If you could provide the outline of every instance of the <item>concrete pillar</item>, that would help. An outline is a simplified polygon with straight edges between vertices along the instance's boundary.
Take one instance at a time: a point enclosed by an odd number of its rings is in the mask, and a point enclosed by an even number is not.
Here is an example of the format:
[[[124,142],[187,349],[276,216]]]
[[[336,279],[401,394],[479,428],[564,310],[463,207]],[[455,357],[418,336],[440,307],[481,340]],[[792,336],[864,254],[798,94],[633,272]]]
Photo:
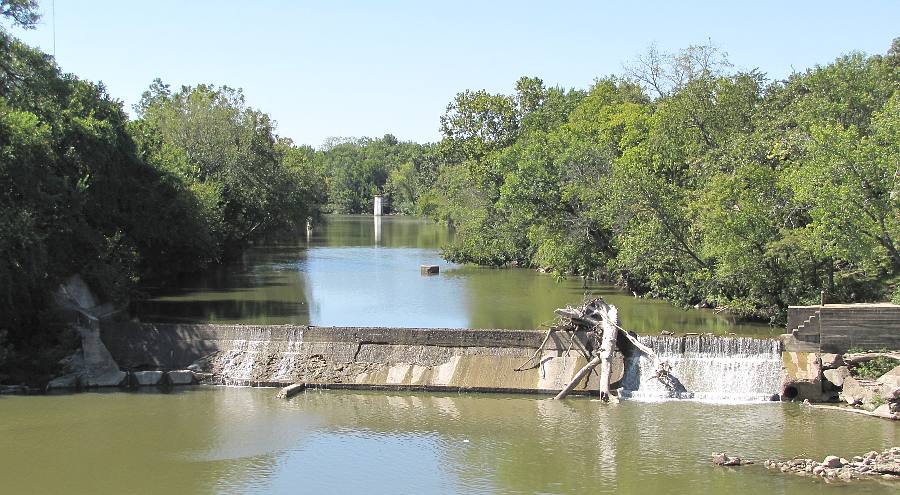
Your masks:
[[[374,215],[377,216],[381,216],[383,213],[382,197],[381,195],[378,195],[374,196]]]

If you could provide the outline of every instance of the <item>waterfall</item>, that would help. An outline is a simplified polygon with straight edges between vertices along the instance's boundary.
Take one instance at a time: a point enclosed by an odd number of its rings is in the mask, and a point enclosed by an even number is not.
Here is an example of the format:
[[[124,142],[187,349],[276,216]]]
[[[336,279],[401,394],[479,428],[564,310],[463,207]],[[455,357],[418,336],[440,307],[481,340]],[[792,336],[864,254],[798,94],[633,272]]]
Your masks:
[[[641,336],[639,341],[655,350],[660,361],[666,361],[671,367],[671,374],[683,384],[687,391],[675,395],[655,377],[658,363],[642,355],[627,358],[619,396],[641,400],[690,399],[717,402],[741,402],[770,400],[773,395],[779,392],[782,376],[781,344],[778,340],[740,337],[694,336]]]
[[[297,366],[302,363],[303,343],[303,328],[292,328],[274,338],[271,331],[259,329],[246,329],[246,339],[231,340],[230,348],[221,352],[216,361],[216,366],[222,385],[243,386],[251,382],[290,382],[297,373]]]

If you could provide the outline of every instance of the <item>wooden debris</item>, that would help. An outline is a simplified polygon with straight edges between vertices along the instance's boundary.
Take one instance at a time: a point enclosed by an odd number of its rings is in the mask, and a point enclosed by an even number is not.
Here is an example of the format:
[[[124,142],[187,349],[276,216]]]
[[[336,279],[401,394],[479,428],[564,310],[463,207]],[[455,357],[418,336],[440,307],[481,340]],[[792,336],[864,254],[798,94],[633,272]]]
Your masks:
[[[862,353],[849,353],[843,355],[843,360],[846,365],[855,365],[870,361],[880,357],[883,357],[900,361],[900,352],[866,352]]]

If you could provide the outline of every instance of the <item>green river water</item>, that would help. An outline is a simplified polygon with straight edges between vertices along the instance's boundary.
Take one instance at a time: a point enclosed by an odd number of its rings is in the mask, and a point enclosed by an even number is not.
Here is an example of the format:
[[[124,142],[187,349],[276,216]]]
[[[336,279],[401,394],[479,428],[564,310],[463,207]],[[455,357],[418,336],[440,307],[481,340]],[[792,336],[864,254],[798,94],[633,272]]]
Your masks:
[[[555,308],[579,304],[586,295],[600,295],[618,306],[624,327],[642,333],[656,333],[660,331],[729,333],[770,336],[784,331],[761,324],[739,324],[710,310],[684,310],[658,300],[640,299],[608,285],[589,283],[574,277],[558,282],[552,276],[525,268],[495,269],[449,264],[440,258],[439,249],[452,236],[447,227],[411,217],[330,216],[326,224],[316,228],[311,236],[301,235],[290,241],[250,249],[241,260],[181,282],[179,290],[150,291],[153,297],[137,306],[138,317],[146,321],[171,321],[276,324],[291,323],[327,326],[375,326],[534,329],[553,320]],[[421,276],[420,264],[440,264],[441,273],[436,276]]]
[[[696,493],[856,494],[897,493],[898,485],[880,481],[831,483],[766,470],[761,464],[726,469],[711,465],[710,453],[717,449],[759,460],[771,457],[849,455],[900,444],[900,429],[892,422],[788,404],[722,405],[688,402],[643,403],[629,400],[613,406],[583,398],[557,402],[545,397],[483,394],[453,395],[384,392],[308,391],[288,401],[274,399],[275,389],[197,387],[172,393],[95,393],[34,397],[0,397],[0,493],[15,494],[410,493],[574,493],[669,494]]]
[[[717,469],[709,462],[712,450],[755,459],[857,454],[900,444],[900,425],[887,421],[781,403],[715,404],[690,401],[600,403],[583,397],[559,402],[542,396],[432,394],[310,390],[288,401],[274,399],[274,389],[191,387],[172,391],[110,392],[39,396],[0,396],[0,494],[19,494],[446,493],[719,493],[838,494],[897,493],[899,485],[876,481],[830,483],[768,471],[761,465]],[[554,307],[578,303],[586,294],[600,294],[620,307],[623,326],[650,334],[665,330],[766,335],[780,332],[763,325],[738,325],[708,310],[684,311],[659,301],[635,298],[607,286],[583,283],[578,278],[556,283],[552,277],[525,269],[491,270],[442,263],[436,250],[451,235],[445,228],[415,219],[388,217],[378,225],[371,217],[331,217],[311,238],[251,249],[240,262],[186,281],[179,291],[155,291],[136,311],[143,320],[387,326],[533,328],[550,320]],[[420,276],[419,264],[441,264],[440,276]]]

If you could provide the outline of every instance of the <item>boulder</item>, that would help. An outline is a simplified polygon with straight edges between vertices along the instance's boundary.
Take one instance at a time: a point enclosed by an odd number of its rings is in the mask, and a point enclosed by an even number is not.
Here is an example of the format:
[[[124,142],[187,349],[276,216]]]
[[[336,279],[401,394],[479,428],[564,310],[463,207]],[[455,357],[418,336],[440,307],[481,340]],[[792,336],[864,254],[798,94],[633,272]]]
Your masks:
[[[137,386],[151,386],[158,385],[161,383],[164,373],[161,371],[140,371],[131,373]]]
[[[898,416],[892,412],[889,404],[883,404],[874,409],[872,415],[883,418],[893,420],[898,419]]]
[[[843,465],[840,458],[836,456],[831,455],[826,457],[821,464],[823,466],[828,469],[836,469],[842,467]]]
[[[823,371],[823,375],[826,380],[830,383],[836,387],[842,387],[844,381],[847,377],[851,376],[849,369],[845,366],[840,366],[833,369],[827,369]]]
[[[729,456],[724,453],[712,453],[712,462],[717,465],[722,466],[739,466],[745,464],[750,464],[753,462],[748,462],[743,460],[739,457],[735,457]]]
[[[846,378],[843,383],[843,388],[839,398],[851,405],[862,405],[871,409],[880,399],[881,386],[875,381],[856,378],[851,376]]]
[[[842,355],[838,354],[828,353],[822,353],[820,356],[821,361],[821,365],[823,369],[832,369],[837,368],[844,365]]]
[[[168,371],[167,376],[168,382],[172,385],[189,385],[194,383],[194,373],[189,370],[176,370],[174,371]]]
[[[900,366],[897,366],[880,377],[879,377],[877,381],[885,385],[887,389],[892,389],[900,387]]]

